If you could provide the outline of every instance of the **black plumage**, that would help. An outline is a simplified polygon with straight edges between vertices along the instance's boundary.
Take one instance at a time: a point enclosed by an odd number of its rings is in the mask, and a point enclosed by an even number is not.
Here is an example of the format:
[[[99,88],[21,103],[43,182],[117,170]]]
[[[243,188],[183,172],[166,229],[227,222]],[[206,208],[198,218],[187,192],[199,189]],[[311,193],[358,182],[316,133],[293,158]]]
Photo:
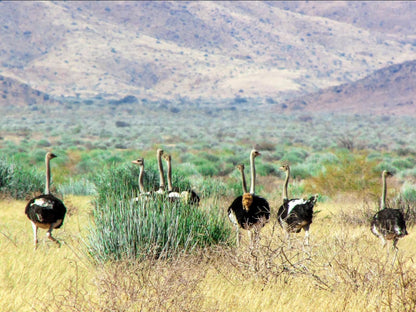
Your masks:
[[[386,244],[386,240],[393,240],[393,248],[397,249],[396,245],[399,239],[400,238],[408,234],[406,227],[405,219],[403,213],[399,209],[387,208],[385,203],[387,191],[387,187],[386,178],[393,175],[389,172],[385,170],[382,173],[382,183],[383,181],[382,195],[380,209],[374,216],[371,223],[371,230],[374,235],[380,238],[383,246],[387,245]]]
[[[46,169],[46,178],[45,193],[30,200],[25,207],[25,213],[31,222],[33,227],[35,248],[37,247],[38,240],[37,237],[37,229],[39,228],[48,229],[47,233],[47,237],[60,245],[60,244],[52,235],[52,230],[59,228],[62,226],[67,210],[65,206],[61,200],[51,194],[50,193],[50,159],[57,157],[55,154],[48,152],[45,157]]]
[[[199,196],[195,191],[191,189],[192,190],[182,191],[181,193],[181,197],[187,204],[195,206],[199,206],[200,201],[200,197]]]
[[[279,221],[282,227],[286,227],[287,230],[292,233],[299,233],[303,227],[306,231],[306,228],[312,223],[313,215],[313,209],[316,202],[317,198],[316,196],[311,196],[308,200],[300,199],[284,199],[284,203],[279,207],[278,214]]]
[[[249,231],[250,239],[252,245],[258,239],[259,231],[270,219],[270,208],[267,200],[259,196],[255,195],[255,170],[254,159],[261,154],[257,150],[252,150],[250,156],[251,180],[251,186],[250,193],[246,193],[246,186],[243,166],[238,167],[242,174],[243,190],[245,193],[241,196],[236,197],[228,209],[228,216],[230,220],[234,225],[236,229],[237,239],[236,237],[237,245],[239,245],[240,235],[239,229],[241,228]],[[251,233],[252,229],[255,232],[253,237]]]
[[[37,224],[39,228],[49,228],[50,225],[57,222],[59,220],[63,221],[58,223],[53,227],[56,229],[61,227],[66,213],[66,208],[62,201],[53,195],[51,194],[42,194],[30,200],[26,206],[25,211],[26,214],[31,221]]]
[[[286,233],[288,240],[289,238],[289,233],[299,233],[303,228],[305,232],[305,244],[309,245],[309,229],[313,219],[313,210],[317,200],[318,195],[314,195],[306,199],[288,199],[287,188],[290,175],[290,168],[288,164],[283,165],[279,168],[286,172],[286,176],[283,188],[283,204],[279,207],[277,216],[279,223]]]
[[[249,230],[253,228],[253,226],[260,225],[263,227],[265,223],[269,220],[270,216],[270,209],[269,204],[266,199],[259,196],[253,195],[251,204],[248,208],[243,206],[243,200],[244,196],[248,196],[252,194],[248,193],[234,199],[234,200],[228,209],[228,215],[231,215],[230,219],[236,218],[235,219],[238,225],[245,230]],[[235,223],[235,221],[232,222]]]

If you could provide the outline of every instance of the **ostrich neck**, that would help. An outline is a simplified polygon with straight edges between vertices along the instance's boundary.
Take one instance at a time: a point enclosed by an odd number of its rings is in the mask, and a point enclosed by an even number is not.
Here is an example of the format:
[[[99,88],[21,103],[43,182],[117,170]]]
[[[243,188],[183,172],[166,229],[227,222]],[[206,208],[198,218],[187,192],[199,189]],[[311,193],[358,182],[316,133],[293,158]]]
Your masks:
[[[246,183],[245,174],[243,169],[241,169],[242,180],[242,184],[243,192],[246,193],[247,193],[247,185]]]
[[[381,209],[384,209],[386,207],[385,203],[387,191],[387,188],[386,177],[387,176],[383,175],[383,186],[381,202]]]
[[[288,194],[287,190],[289,179],[290,173],[290,169],[287,169],[286,172],[286,176],[283,189],[283,199],[288,199]]]
[[[140,193],[144,193],[145,192],[144,189],[143,177],[144,175],[144,166],[140,166],[139,181],[139,185]]]
[[[161,157],[161,154],[158,153],[157,158],[158,156],[158,164],[160,176],[160,189],[163,190],[165,189],[165,182],[163,168]]]
[[[167,166],[168,174],[167,172],[168,182],[168,191],[172,191],[173,190],[172,181],[172,175],[171,160],[168,160],[167,162]]]
[[[251,154],[250,160],[251,178],[250,193],[253,194],[255,193],[255,180],[256,176],[255,163],[254,158],[255,160],[254,154]]]
[[[47,195],[50,194],[50,174],[51,176],[50,169],[50,159],[48,158],[45,159],[46,169],[46,175],[45,192],[43,192]]]

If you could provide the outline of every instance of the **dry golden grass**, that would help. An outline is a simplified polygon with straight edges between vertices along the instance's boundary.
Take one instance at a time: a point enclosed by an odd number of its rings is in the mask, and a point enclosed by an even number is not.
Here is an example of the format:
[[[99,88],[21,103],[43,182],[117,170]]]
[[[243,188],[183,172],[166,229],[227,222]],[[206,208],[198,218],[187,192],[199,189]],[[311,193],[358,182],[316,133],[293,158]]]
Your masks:
[[[84,242],[89,224],[91,208],[88,197],[66,197],[65,202],[71,209],[62,229],[54,231],[55,236],[65,243],[60,248],[45,239],[45,231],[40,230],[40,246],[34,251],[31,226],[24,213],[25,202],[4,200],[0,202],[0,243],[2,254],[0,261],[0,311],[339,311],[415,311],[416,304],[415,238],[413,228],[409,229],[409,235],[399,241],[399,254],[396,263],[392,265],[392,253],[388,256],[376,237],[372,235],[367,224],[343,223],[341,216],[350,214],[364,215],[361,210],[369,208],[364,205],[345,200],[317,204],[318,213],[311,228],[310,248],[302,246],[303,233],[293,236],[292,247],[288,249],[279,226],[272,220],[261,232],[262,237],[258,249],[249,249],[247,234],[243,233],[242,247],[238,249],[221,246],[166,261],[151,260],[143,262],[125,261],[96,266],[86,255]]]

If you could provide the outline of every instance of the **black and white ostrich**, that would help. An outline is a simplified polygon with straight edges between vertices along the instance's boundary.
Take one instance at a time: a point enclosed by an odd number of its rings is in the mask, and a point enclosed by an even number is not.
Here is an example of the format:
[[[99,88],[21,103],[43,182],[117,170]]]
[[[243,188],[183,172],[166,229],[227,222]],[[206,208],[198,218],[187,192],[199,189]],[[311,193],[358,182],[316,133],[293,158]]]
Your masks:
[[[136,197],[132,200],[134,201],[147,200],[152,196],[152,192],[147,192],[145,191],[143,179],[144,179],[144,160],[143,158],[139,158],[131,162],[138,165],[139,165],[140,170],[139,175],[139,190],[140,192],[139,196]]]
[[[287,241],[290,243],[290,233],[299,233],[303,228],[305,232],[304,244],[309,246],[309,230],[313,217],[313,209],[319,195],[314,195],[307,199],[289,199],[287,190],[290,174],[290,169],[289,164],[284,164],[278,169],[285,171],[286,175],[285,181],[283,187],[283,204],[279,207],[278,214],[278,219],[279,223],[285,232]]]
[[[242,196],[238,196],[232,203],[228,209],[228,216],[230,220],[234,225],[236,229],[236,238],[237,246],[239,246],[240,238],[240,228],[248,230],[251,246],[254,246],[258,239],[260,229],[269,221],[270,215],[270,208],[267,200],[259,196],[255,195],[256,172],[255,169],[255,157],[262,155],[256,150],[252,150],[250,154],[251,182],[249,193],[245,192]],[[244,190],[245,184],[244,167],[240,165],[239,170],[242,172],[243,188]]]
[[[176,201],[180,200],[185,203],[191,205],[199,206],[200,198],[195,191],[191,189],[180,192],[181,191],[177,188],[173,188],[172,178],[172,174],[171,155],[169,154],[164,154],[163,157],[167,163],[167,167],[168,173],[167,172],[168,186],[168,199],[171,201]]]
[[[397,245],[398,239],[408,234],[404,217],[402,212],[398,209],[386,208],[386,201],[387,187],[386,178],[393,175],[389,172],[385,170],[382,173],[382,193],[380,209],[374,216],[371,223],[371,230],[374,235],[380,238],[383,248],[386,244],[386,240],[393,240],[392,246],[395,250],[397,255],[398,248]]]
[[[50,183],[51,177],[50,160],[58,156],[48,151],[45,157],[46,169],[46,182],[44,194],[38,196],[30,200],[25,207],[25,213],[31,222],[34,234],[34,238],[35,250],[37,247],[38,242],[37,233],[38,228],[47,229],[47,233],[46,234],[49,239],[55,242],[60,246],[60,242],[52,236],[52,230],[59,228],[62,226],[67,210],[62,201],[54,196],[50,192]]]

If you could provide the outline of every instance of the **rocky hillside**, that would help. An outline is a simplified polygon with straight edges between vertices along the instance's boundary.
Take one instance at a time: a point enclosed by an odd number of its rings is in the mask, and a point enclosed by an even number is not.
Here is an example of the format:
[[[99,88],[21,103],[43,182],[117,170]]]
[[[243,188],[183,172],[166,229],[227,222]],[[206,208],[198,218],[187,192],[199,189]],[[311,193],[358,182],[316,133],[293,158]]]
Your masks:
[[[320,111],[342,113],[360,113],[365,112],[375,114],[403,115],[407,114],[415,116],[416,110],[416,61],[411,61],[391,66],[379,70],[365,78],[352,83],[344,84],[337,86],[323,89],[318,92],[295,98],[286,102],[277,109],[282,111],[312,111],[316,112]]]
[[[416,27],[413,21],[416,11],[416,4],[409,2],[248,2],[176,1],[58,2],[0,2],[0,35],[2,39],[0,58],[0,73],[3,82],[0,92],[0,105],[49,102],[53,99],[68,97],[87,99],[91,98],[118,99],[128,96],[149,100],[166,99],[172,101],[185,98],[191,100],[249,98],[272,99],[272,103],[287,103],[288,108],[298,106],[293,99],[341,85],[343,90],[350,84],[384,68],[416,59]],[[376,81],[374,86],[368,87],[364,96],[359,94],[349,97],[359,99],[371,97],[362,110],[375,106],[382,110],[389,108],[388,102],[399,108],[409,101],[402,96],[399,101],[391,92],[381,91],[387,99],[367,91],[378,88],[384,83]],[[333,101],[326,108],[343,112],[342,101]],[[306,109],[316,106],[309,100]],[[349,91],[363,92],[359,87]],[[403,85],[394,89],[407,88]]]

